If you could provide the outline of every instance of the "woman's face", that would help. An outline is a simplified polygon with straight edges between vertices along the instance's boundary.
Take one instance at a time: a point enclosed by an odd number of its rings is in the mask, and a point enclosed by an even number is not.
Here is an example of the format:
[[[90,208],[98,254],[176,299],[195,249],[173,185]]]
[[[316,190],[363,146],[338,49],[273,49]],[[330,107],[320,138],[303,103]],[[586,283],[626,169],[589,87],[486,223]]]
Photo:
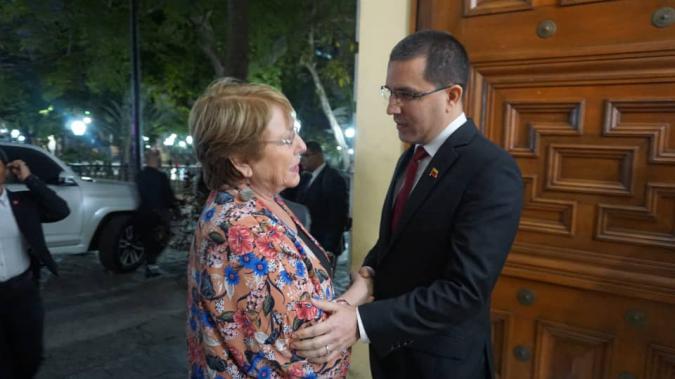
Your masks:
[[[299,171],[300,156],[306,149],[305,143],[289,124],[288,116],[280,107],[275,105],[272,109],[271,118],[263,133],[262,155],[260,159],[250,164],[252,171],[250,183],[255,189],[264,191],[265,194],[276,194],[287,188],[297,186],[300,180]]]

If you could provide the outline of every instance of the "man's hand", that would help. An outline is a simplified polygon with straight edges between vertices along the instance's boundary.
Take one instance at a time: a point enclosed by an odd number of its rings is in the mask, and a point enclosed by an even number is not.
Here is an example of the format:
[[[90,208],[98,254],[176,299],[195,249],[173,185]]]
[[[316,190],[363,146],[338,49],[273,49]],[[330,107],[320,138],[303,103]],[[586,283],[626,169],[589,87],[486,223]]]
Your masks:
[[[363,266],[358,270],[359,275],[365,279],[374,279],[375,277],[375,271],[372,267],[368,266]]]
[[[373,293],[373,288],[374,272],[371,267],[364,266],[359,269],[359,271],[351,273],[352,282],[349,288],[341,297],[347,300],[351,304],[357,306],[362,304],[371,302],[374,300]]]
[[[15,160],[7,164],[7,167],[11,173],[15,175],[20,182],[25,181],[31,174],[30,170],[24,161],[20,160]]]
[[[336,359],[340,352],[354,344],[358,339],[358,332],[356,308],[350,305],[319,300],[312,300],[313,304],[317,307],[331,314],[327,320],[307,328],[299,330],[293,334],[293,340],[291,347],[299,356],[307,358],[310,362],[321,363]]]

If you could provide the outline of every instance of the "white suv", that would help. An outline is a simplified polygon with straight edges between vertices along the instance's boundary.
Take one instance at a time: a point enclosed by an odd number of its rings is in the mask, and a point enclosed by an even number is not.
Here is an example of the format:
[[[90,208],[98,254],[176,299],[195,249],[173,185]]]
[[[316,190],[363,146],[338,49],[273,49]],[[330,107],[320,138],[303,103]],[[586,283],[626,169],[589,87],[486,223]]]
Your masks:
[[[52,253],[76,254],[99,249],[99,259],[107,269],[117,272],[125,272],[134,270],[143,262],[144,256],[142,243],[135,237],[131,221],[138,204],[138,197],[135,184],[121,181],[81,178],[71,168],[48,152],[33,145],[0,142],[0,146],[7,154],[10,160],[21,159],[26,162],[32,173],[36,175],[68,203],[70,214],[64,220],[54,223],[43,224],[47,246]],[[10,176],[6,184],[11,191],[27,190],[26,186],[18,182]]]

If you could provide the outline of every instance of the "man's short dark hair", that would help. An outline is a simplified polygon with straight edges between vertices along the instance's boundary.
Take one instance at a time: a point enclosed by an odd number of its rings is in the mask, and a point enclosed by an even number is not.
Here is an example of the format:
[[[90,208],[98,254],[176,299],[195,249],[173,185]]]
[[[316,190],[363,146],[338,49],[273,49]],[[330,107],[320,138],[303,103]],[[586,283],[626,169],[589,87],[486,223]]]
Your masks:
[[[424,75],[424,79],[440,88],[452,84],[458,84],[465,90],[468,79],[469,67],[468,56],[464,47],[457,39],[447,32],[432,30],[422,30],[409,35],[399,42],[391,51],[389,61],[403,61],[425,56],[427,60]]]
[[[4,150],[0,148],[0,162],[2,162],[5,166],[7,165],[9,161],[8,157],[4,151]]]
[[[323,151],[321,146],[318,142],[314,141],[307,141],[306,144],[307,150],[313,153],[316,153],[323,154]]]

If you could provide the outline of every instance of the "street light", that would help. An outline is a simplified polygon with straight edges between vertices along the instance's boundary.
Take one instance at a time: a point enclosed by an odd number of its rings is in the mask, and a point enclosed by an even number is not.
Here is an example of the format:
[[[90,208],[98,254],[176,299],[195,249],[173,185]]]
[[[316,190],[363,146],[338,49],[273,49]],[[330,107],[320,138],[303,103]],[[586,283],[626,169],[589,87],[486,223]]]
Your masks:
[[[76,119],[76,120],[71,121],[69,126],[73,134],[77,136],[81,136],[85,134],[87,130],[87,124],[84,120],[80,119]]]
[[[56,143],[55,136],[53,135],[49,135],[48,138],[48,145],[47,143],[48,148],[52,154],[55,152],[56,147]]]
[[[170,136],[164,139],[163,144],[166,146],[172,146],[175,144],[175,140],[177,136],[174,132]]]
[[[345,130],[344,134],[346,138],[353,138],[355,135],[355,128],[353,127],[349,127]]]
[[[299,133],[302,127],[302,125],[300,121],[297,116],[297,114],[293,109],[291,112],[291,116],[293,120],[293,126],[296,131],[297,132]]]

